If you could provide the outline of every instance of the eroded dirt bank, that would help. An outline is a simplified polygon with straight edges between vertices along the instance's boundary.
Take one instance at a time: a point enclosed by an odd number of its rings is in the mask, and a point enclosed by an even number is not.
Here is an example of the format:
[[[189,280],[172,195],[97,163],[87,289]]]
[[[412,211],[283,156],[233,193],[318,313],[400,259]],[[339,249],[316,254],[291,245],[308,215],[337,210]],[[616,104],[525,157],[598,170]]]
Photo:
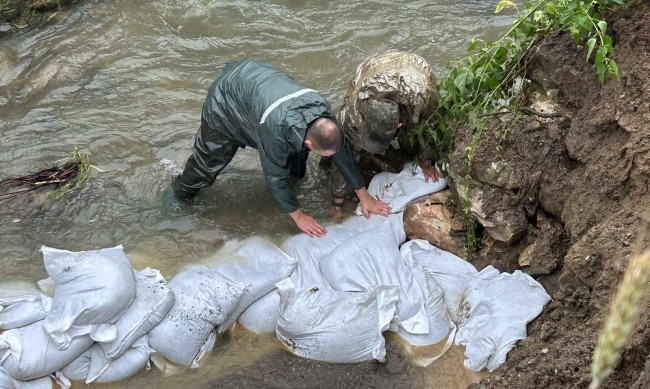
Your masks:
[[[478,201],[474,211],[485,228],[482,248],[475,263],[479,269],[491,264],[503,271],[521,268],[541,281],[554,299],[529,327],[529,338],[521,342],[509,355],[508,362],[477,386],[493,388],[586,388],[589,383],[592,352],[609,309],[610,298],[625,269],[647,219],[650,206],[650,2],[646,1],[637,6],[608,15],[607,20],[615,42],[615,58],[622,77],[600,86],[594,69],[586,62],[583,48],[576,46],[569,34],[556,34],[548,37],[531,52],[528,76],[532,81],[526,105],[540,112],[560,114],[551,118],[528,116],[516,125],[496,118],[478,148],[472,171],[472,198]],[[650,307],[646,299],[636,327],[613,374],[603,383],[606,388],[647,388],[650,363]],[[451,163],[453,173],[461,187],[467,170],[464,154],[469,138],[459,133]],[[649,238],[643,244],[648,248]]]

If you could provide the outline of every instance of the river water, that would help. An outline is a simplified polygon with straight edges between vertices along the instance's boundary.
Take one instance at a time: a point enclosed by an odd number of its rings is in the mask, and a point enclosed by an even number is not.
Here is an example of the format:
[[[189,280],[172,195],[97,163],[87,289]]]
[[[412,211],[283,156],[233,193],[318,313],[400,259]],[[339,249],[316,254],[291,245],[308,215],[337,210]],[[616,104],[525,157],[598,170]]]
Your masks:
[[[212,188],[202,191],[195,205],[175,215],[160,208],[160,194],[190,154],[206,90],[226,61],[248,57],[274,65],[311,88],[318,89],[337,108],[356,67],[367,56],[388,49],[411,51],[423,56],[442,77],[446,63],[464,57],[471,38],[493,39],[509,27],[513,15],[494,15],[494,2],[488,0],[381,1],[173,1],[93,0],[58,13],[43,27],[21,31],[0,41],[0,178],[41,170],[70,155],[73,146],[90,155],[94,169],[92,180],[81,189],[35,212],[42,197],[33,196],[0,205],[0,283],[18,281],[33,282],[46,276],[38,249],[42,244],[76,251],[123,244],[135,268],[156,267],[169,279],[184,265],[198,261],[216,251],[226,239],[262,234],[278,240],[298,232],[288,217],[279,214],[266,187],[254,149],[241,151]],[[239,331],[217,346],[204,368],[165,379],[156,369],[111,387],[169,388],[174,387],[238,387],[228,376],[270,377],[278,387],[291,387],[296,367],[272,337],[253,337]],[[308,372],[309,387],[328,387],[338,376],[351,374],[368,387],[463,387],[477,378],[462,368],[462,349],[452,349],[444,358],[425,369],[412,366],[405,357],[394,357],[398,364],[327,367],[301,360],[298,368]],[[310,159],[308,174],[298,191],[303,208],[323,221],[327,218],[328,202],[325,173],[318,168],[316,159]],[[275,359],[282,362],[259,367],[260,360]]]

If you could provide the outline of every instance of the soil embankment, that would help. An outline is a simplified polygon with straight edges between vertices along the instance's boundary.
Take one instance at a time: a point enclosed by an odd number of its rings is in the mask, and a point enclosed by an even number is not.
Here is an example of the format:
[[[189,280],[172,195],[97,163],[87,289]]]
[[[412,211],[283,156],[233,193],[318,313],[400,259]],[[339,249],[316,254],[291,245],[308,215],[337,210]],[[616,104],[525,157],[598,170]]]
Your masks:
[[[609,310],[609,302],[647,223],[650,206],[650,35],[650,2],[646,1],[637,6],[608,15],[607,20],[615,45],[615,58],[622,78],[599,85],[595,70],[585,60],[584,49],[575,45],[569,33],[554,34],[543,40],[530,54],[528,106],[539,112],[560,114],[551,118],[528,116],[517,124],[496,118],[477,149],[472,170],[472,198],[480,200],[474,212],[485,228],[482,247],[475,264],[479,269],[491,264],[505,272],[519,268],[537,278],[554,299],[529,327],[529,336],[510,353],[506,364],[476,386],[495,388],[586,388],[590,381],[590,366],[594,347]],[[646,299],[636,327],[613,374],[602,385],[607,388],[647,388],[650,363],[650,308]],[[467,171],[464,152],[470,138],[459,132],[451,163],[454,176],[463,177]],[[647,236],[643,247],[649,247]]]

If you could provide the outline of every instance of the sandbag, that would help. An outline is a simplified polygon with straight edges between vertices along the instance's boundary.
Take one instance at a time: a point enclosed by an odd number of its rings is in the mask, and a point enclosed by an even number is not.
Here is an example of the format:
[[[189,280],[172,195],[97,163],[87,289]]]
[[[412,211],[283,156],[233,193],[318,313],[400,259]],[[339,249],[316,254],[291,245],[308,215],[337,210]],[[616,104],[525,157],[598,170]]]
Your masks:
[[[245,285],[229,279],[217,271],[204,266],[193,266],[174,277],[168,285],[176,297],[172,308],[163,320],[149,332],[149,343],[151,347],[171,362],[184,366],[199,367],[202,358],[210,352],[214,344],[216,326],[221,325],[236,308],[242,296]]]
[[[6,330],[25,326],[44,319],[51,307],[52,299],[42,294],[31,294],[18,297],[0,298],[0,329]]]
[[[404,242],[406,238],[403,225],[402,212],[385,217],[373,215],[368,219],[362,216],[352,216],[340,224],[327,225],[327,234],[323,237],[315,239],[303,233],[294,236],[288,239],[283,243],[282,248],[285,252],[298,261],[298,265],[291,277],[296,286],[309,288],[313,287],[326,288],[332,288],[323,278],[320,271],[320,260],[329,254],[341,244],[363,232],[367,231],[385,223],[389,223],[393,232],[396,241],[400,243]]]
[[[327,256],[320,261],[320,268],[324,278],[335,290],[347,292],[362,292],[376,285],[385,286],[397,286],[399,293],[397,308],[396,324],[408,332],[415,334],[429,334],[429,325],[425,306],[425,297],[422,290],[414,280],[412,272],[405,264],[400,255],[398,243],[395,238],[390,223],[387,221],[377,227],[359,234],[340,245]]]
[[[102,348],[96,343],[81,355],[59,371],[63,376],[58,378],[66,378],[61,381],[67,382],[64,380],[85,381],[87,384],[95,382],[100,383],[118,381],[128,378],[136,374],[148,365],[150,350],[146,335],[135,341],[130,348],[123,353],[119,358],[111,360],[107,359]]]
[[[428,277],[434,279],[443,292],[444,302],[448,312],[451,318],[455,323],[459,323],[461,319],[460,305],[468,285],[478,272],[472,264],[453,254],[435,247],[425,240],[412,240],[402,245],[400,249],[401,256],[407,264],[413,269],[419,268],[426,273]]]
[[[407,163],[401,172],[396,174],[394,173],[382,172],[373,177],[367,189],[370,195],[382,201],[389,203],[394,213],[403,211],[408,203],[420,197],[441,191],[447,187],[446,179],[442,178],[435,182],[431,181],[427,183],[421,168],[411,163]],[[358,216],[363,214],[359,206],[356,211]]]
[[[118,358],[110,360],[106,358],[104,352],[101,347],[97,344],[90,348],[91,359],[86,383],[101,383],[119,381],[130,377],[136,374],[149,365],[150,349],[146,335],[138,339]]]
[[[99,346],[104,350],[106,358],[111,359],[119,358],[137,340],[146,334],[163,320],[174,304],[174,293],[165,285],[166,282],[158,270],[147,268],[140,272],[133,271],[136,284],[136,291],[135,298],[126,311],[115,324],[116,330],[116,338],[108,343],[99,342]]]
[[[328,362],[348,363],[372,360],[384,361],[386,352],[383,331],[387,330],[395,314],[398,297],[398,289],[392,286],[381,286],[373,287],[363,292],[343,292],[325,289],[296,289],[291,279],[286,279],[277,284],[281,299],[280,308],[280,315],[277,325],[277,336],[292,353],[310,359]]]
[[[397,333],[405,340],[412,345],[417,346],[426,346],[435,344],[449,336],[448,343],[443,352],[446,352],[453,342],[456,327],[451,320],[448,313],[443,296],[443,291],[434,279],[430,278],[422,268],[416,266],[411,269],[415,283],[422,291],[424,298],[424,309],[426,313],[428,324],[428,331],[425,333],[413,333],[406,330],[401,326],[398,326]],[[420,365],[428,365],[443,354],[441,354],[429,360],[425,363],[420,360]]]
[[[27,381],[23,381],[17,380],[12,377],[0,366],[0,389],[52,389],[52,380],[49,376],[43,377],[36,379]]]
[[[225,321],[218,326],[218,333],[222,333],[229,329],[249,306],[275,288],[275,284],[290,275],[296,267],[296,261],[282,251],[270,241],[259,237],[253,237],[236,244],[235,253],[241,260],[232,260],[228,263],[218,265],[216,270],[230,279],[245,285],[242,296],[233,312],[229,314]],[[227,248],[227,252],[233,248]]]
[[[317,287],[323,289],[331,289],[331,287],[323,278],[320,271],[320,259],[324,257],[346,240],[356,235],[358,233],[344,223],[340,225],[326,225],[327,233],[324,237],[314,239],[303,233],[298,234],[286,240],[282,246],[283,250],[289,255],[297,260],[297,267],[290,277],[296,286],[308,288]]]
[[[462,303],[462,309],[467,315],[464,321],[459,326],[456,343],[466,346],[464,365],[471,370],[478,371],[486,368],[491,372],[505,362],[507,354],[515,345],[517,341],[526,338],[526,327],[528,323],[540,314],[544,306],[550,301],[550,297],[541,285],[530,276],[518,270],[512,274],[501,273],[491,265],[479,272],[470,282],[464,299]]]
[[[248,330],[258,333],[275,333],[277,322],[279,318],[279,314],[280,296],[276,288],[256,301],[250,306],[239,316],[238,323]]]
[[[110,324],[115,323],[133,300],[135,295],[135,282],[130,263],[121,246],[90,251],[73,252],[42,246],[41,250],[43,254],[45,267],[50,277],[56,284],[51,310],[42,324],[58,347],[65,348],[71,344],[71,326],[75,326],[74,333],[79,334],[89,333],[94,340],[109,341],[115,338],[115,330]]]
[[[31,380],[51,374],[67,365],[91,346],[93,341],[88,334],[79,335],[74,333],[67,349],[59,349],[44,328],[46,322],[42,320],[26,326],[6,331],[0,335],[0,364],[11,376],[19,380]]]

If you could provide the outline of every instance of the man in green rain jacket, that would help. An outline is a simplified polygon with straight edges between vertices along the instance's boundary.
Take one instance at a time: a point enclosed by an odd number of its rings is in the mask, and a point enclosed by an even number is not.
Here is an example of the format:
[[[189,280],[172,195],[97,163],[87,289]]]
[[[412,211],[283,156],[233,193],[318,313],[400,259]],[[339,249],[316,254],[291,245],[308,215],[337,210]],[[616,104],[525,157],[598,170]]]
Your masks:
[[[325,98],[315,91],[304,87],[287,75],[267,65],[251,60],[228,62],[219,76],[210,87],[203,107],[201,125],[195,139],[193,153],[189,158],[182,173],[174,179],[171,185],[171,191],[175,198],[183,203],[189,203],[198,193],[201,188],[211,186],[218,175],[233,158],[238,148],[249,146],[258,150],[267,183],[282,212],[289,214],[301,230],[311,236],[322,236],[327,232],[316,220],[301,211],[299,204],[289,182],[290,177],[303,178],[305,171],[305,162],[310,150],[321,156],[331,156],[333,161],[351,187],[355,190],[366,217],[373,213],[385,216],[390,213],[389,205],[371,197],[365,188],[363,176],[338,126],[332,110]]]

